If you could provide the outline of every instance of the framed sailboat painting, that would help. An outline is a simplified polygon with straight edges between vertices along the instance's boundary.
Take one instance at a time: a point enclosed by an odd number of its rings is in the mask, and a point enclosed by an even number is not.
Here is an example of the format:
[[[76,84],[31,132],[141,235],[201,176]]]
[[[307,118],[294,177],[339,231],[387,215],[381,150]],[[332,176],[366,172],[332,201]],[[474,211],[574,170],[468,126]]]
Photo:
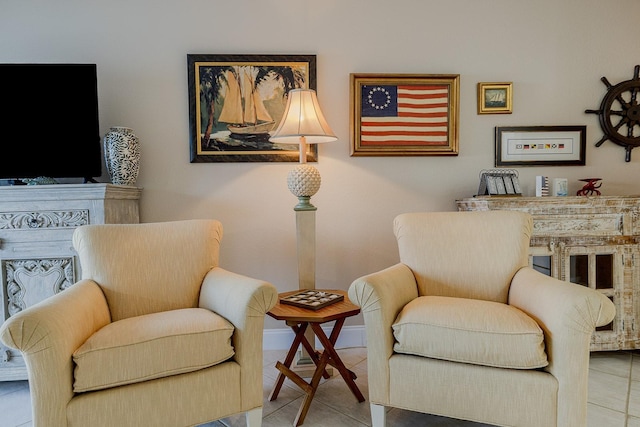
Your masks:
[[[302,88],[316,89],[316,55],[253,55],[231,54],[187,54],[188,74],[189,114],[191,162],[299,162],[298,145],[275,144],[269,141],[270,135],[277,127],[285,109],[288,92],[293,89]],[[310,143],[306,161],[317,161],[317,146]]]
[[[477,84],[478,108],[478,114],[512,114],[513,82],[480,82]]]

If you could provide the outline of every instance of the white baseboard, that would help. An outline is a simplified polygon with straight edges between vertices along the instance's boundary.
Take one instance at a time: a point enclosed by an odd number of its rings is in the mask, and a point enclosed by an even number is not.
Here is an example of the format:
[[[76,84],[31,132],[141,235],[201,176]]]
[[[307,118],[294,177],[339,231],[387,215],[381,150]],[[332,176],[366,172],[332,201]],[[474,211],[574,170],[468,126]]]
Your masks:
[[[263,350],[288,350],[294,338],[294,334],[292,330],[288,328],[280,329],[268,329],[263,331]],[[364,326],[344,326],[341,331],[335,346],[336,349],[354,347],[366,347],[366,335]],[[322,329],[328,337],[334,324],[329,324]],[[316,348],[323,348],[316,337]]]

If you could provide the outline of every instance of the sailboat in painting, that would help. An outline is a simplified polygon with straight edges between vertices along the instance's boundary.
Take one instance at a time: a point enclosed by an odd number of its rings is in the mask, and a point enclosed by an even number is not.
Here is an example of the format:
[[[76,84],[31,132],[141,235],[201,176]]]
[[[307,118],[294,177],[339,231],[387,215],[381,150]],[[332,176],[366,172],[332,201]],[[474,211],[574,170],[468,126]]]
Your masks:
[[[504,107],[506,102],[506,94],[504,90],[498,90],[487,90],[486,97],[486,107]]]
[[[236,78],[236,74],[230,70],[226,71],[225,76],[228,88],[218,122],[227,123],[228,130],[233,134],[240,137],[248,137],[267,134],[273,129],[275,122],[271,117],[265,107],[260,97],[255,84],[246,70],[240,69],[237,75],[241,76],[241,82]]]

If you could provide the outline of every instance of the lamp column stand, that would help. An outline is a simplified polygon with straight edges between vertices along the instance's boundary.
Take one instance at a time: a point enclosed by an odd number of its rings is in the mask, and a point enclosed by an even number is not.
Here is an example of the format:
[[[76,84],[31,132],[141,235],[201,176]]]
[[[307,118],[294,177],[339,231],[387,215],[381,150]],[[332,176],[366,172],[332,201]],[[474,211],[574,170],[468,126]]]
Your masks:
[[[309,203],[305,206],[302,200],[294,209],[296,216],[297,250],[298,260],[299,290],[315,289],[315,218],[317,208]],[[302,377],[307,378],[312,377],[315,371],[315,365],[309,355],[305,348],[301,346],[292,370]],[[304,335],[315,350],[315,336],[312,330],[308,329]]]

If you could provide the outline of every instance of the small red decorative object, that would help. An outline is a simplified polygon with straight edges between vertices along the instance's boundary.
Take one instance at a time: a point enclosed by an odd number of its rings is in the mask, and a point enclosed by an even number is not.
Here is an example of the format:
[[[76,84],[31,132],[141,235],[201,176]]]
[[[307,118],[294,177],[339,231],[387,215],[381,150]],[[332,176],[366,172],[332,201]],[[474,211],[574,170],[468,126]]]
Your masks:
[[[601,192],[597,189],[601,187],[602,183],[600,182],[601,178],[587,178],[585,179],[580,179],[580,181],[587,182],[581,190],[577,191],[577,196],[584,196],[601,195]]]

